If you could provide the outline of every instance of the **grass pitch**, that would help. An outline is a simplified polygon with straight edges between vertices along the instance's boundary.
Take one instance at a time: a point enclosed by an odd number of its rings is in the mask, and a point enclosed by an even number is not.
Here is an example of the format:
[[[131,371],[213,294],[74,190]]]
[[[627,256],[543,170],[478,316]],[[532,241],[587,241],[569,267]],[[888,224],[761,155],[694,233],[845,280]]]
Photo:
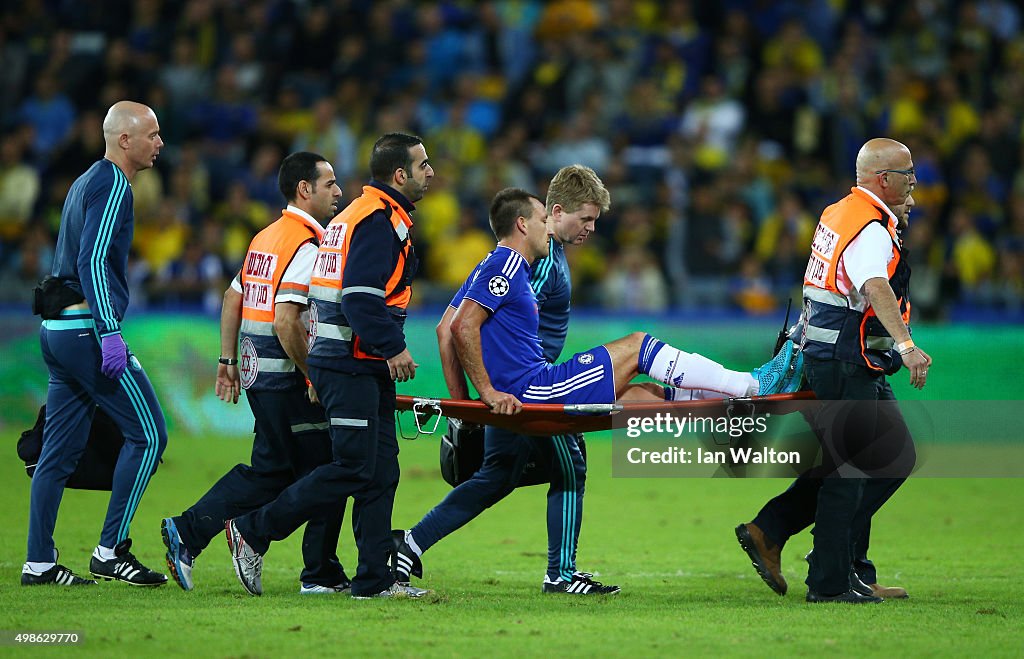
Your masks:
[[[811,655],[1019,656],[1024,648],[1024,570],[1019,553],[1024,541],[1024,483],[1018,480],[912,479],[875,518],[872,552],[882,583],[907,586],[912,599],[858,607],[803,604],[807,533],[790,540],[782,562],[791,590],[787,598],[774,595],[760,582],[734,539],[732,527],[751,518],[763,502],[787,485],[781,480],[674,479],[612,479],[610,473],[611,442],[595,438],[588,443],[591,463],[578,565],[624,587],[620,596],[588,599],[540,594],[545,562],[544,487],[523,488],[425,554],[426,585],[436,592],[424,601],[355,601],[343,596],[299,596],[299,534],[273,547],[266,559],[263,598],[248,597],[235,579],[225,541],[218,536],[196,562],[196,590],[187,594],[172,584],[149,591],[109,582],[90,589],[22,588],[18,583],[27,526],[29,480],[12,455],[0,465],[0,477],[8,484],[0,495],[7,518],[0,540],[0,653],[30,656],[347,656],[746,656]],[[164,568],[158,520],[191,505],[231,464],[247,460],[247,442],[209,438],[172,437],[162,465],[144,498],[132,528],[135,552],[146,565]],[[403,475],[394,516],[395,526],[410,526],[449,490],[436,470],[436,438],[402,444]],[[68,490],[61,508],[56,537],[62,562],[83,575],[102,523],[106,494]],[[18,647],[9,642],[14,631],[78,631],[84,640],[76,647]],[[339,554],[352,572],[356,556],[347,524]]]

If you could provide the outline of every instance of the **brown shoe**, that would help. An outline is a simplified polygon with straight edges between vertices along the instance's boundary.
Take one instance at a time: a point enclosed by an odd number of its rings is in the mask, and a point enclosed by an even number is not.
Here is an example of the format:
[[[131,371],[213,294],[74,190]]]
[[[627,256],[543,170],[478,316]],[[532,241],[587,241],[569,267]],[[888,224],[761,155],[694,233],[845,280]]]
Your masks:
[[[772,542],[759,527],[752,523],[737,525],[735,532],[738,541],[751,560],[753,566],[764,582],[775,592],[780,595],[786,595],[788,586],[781,572],[781,547]]]
[[[883,598],[884,599],[908,599],[909,596],[905,588],[899,587],[889,587],[881,586],[877,584],[868,584],[874,596]]]

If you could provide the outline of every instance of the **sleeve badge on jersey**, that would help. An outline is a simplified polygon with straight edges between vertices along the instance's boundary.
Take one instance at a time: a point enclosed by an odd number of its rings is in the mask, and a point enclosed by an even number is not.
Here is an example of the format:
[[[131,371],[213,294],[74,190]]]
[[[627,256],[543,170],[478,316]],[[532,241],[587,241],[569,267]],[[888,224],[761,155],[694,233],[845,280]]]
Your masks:
[[[488,289],[491,295],[498,297],[503,297],[508,293],[510,286],[508,281],[504,276],[498,275],[491,278],[488,283]]]
[[[578,356],[578,360],[580,364],[587,365],[591,364],[594,360],[593,354],[589,353],[585,353]]]

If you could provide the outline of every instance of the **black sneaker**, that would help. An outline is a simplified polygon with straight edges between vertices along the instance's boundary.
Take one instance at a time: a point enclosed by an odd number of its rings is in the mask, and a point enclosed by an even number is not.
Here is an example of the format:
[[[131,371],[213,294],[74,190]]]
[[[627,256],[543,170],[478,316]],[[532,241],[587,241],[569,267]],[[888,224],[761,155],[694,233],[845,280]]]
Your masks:
[[[82,578],[76,575],[63,565],[57,564],[55,566],[45,571],[38,575],[23,571],[21,577],[21,586],[44,585],[77,586],[82,586],[97,585],[97,582],[91,579]]]
[[[808,603],[832,603],[863,604],[870,603],[874,604],[883,603],[884,599],[873,596],[865,596],[851,589],[843,593],[836,595],[823,595],[809,590],[805,598]]]
[[[859,595],[866,597],[877,597],[872,588],[861,580],[852,566],[850,572],[850,579],[851,591]],[[813,548],[805,555],[804,560],[810,564],[813,553]],[[813,601],[809,599],[807,601]],[[818,601],[816,598],[814,601]]]
[[[153,587],[165,584],[168,580],[166,575],[155,572],[141,564],[138,560],[130,551],[131,539],[125,539],[114,548],[115,558],[108,560],[102,560],[94,554],[90,562],[90,573],[95,577],[108,581],[112,580],[121,581],[136,586]]]
[[[392,556],[392,569],[397,582],[402,585],[409,585],[411,575],[423,579],[423,569],[421,559],[408,544],[405,539],[406,530],[392,530],[394,549]]]
[[[574,595],[609,595],[618,594],[621,590],[619,586],[613,585],[605,585],[600,582],[593,580],[593,573],[575,572],[571,580],[567,581],[560,579],[552,582],[546,575],[543,584],[543,593],[562,593]]]

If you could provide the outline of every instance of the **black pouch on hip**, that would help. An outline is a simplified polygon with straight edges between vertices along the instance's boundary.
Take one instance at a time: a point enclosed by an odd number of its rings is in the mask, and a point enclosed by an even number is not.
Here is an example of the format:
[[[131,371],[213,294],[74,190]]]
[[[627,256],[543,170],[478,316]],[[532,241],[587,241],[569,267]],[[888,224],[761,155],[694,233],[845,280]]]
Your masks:
[[[33,298],[32,311],[34,315],[38,315],[45,319],[55,319],[59,317],[62,310],[67,306],[79,303],[85,300],[84,296],[69,287],[65,286],[61,278],[47,274],[33,290]]]

